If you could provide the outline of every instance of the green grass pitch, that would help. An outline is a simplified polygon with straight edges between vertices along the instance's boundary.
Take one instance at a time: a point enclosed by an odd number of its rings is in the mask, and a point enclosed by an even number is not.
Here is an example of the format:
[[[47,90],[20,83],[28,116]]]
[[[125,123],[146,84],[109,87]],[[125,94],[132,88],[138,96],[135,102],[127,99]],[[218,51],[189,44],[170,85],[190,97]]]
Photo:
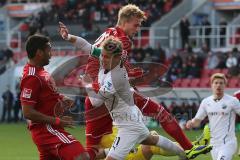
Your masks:
[[[36,147],[33,143],[30,136],[25,124],[0,124],[0,160],[38,160],[38,153]],[[71,133],[79,140],[84,144],[85,142],[85,134],[84,127],[79,127],[79,126],[74,129],[69,129],[67,130]],[[186,131],[187,136],[192,140],[193,140],[202,133],[200,132],[202,131]],[[171,157],[155,156],[152,160],[176,160],[179,158],[175,157]],[[210,154],[206,154],[208,155],[202,155],[195,159],[197,160],[211,160]],[[158,131],[161,135],[165,135],[166,137],[166,133],[160,129]],[[239,160],[240,158],[236,154],[233,159],[234,160]],[[240,142],[240,133],[238,132],[237,134],[238,138],[238,142]]]

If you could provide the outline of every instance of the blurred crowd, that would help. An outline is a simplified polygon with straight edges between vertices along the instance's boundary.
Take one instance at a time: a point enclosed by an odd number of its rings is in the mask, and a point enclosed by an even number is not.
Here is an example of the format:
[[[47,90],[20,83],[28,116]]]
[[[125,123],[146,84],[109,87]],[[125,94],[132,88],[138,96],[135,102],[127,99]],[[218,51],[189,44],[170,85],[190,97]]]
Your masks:
[[[110,22],[110,24],[115,24],[115,20],[117,19],[117,13],[120,7],[128,3],[132,3],[137,5],[147,13],[145,14],[149,17],[149,21],[147,25],[151,24],[154,21],[158,19],[165,13],[169,12],[180,0],[139,0],[133,0],[129,1],[123,0],[111,0],[113,1],[107,0],[100,1],[94,0],[55,0],[50,11],[52,16],[48,17],[48,21],[57,21],[59,20],[71,22],[83,22],[87,28],[91,28],[91,21],[101,21]]]
[[[212,69],[227,69],[228,71],[227,76],[228,78],[233,77],[239,77],[240,75],[240,53],[238,49],[233,47],[232,51],[226,52],[217,51],[217,52],[212,51],[206,46],[208,45],[203,45],[203,47],[198,51],[193,51],[193,49],[189,46],[186,48],[177,51],[173,53],[168,62],[169,66],[169,71],[167,74],[167,80],[171,82],[172,82],[179,78],[200,78],[203,70]]]
[[[147,27],[156,20],[160,19],[162,15],[170,11],[177,4],[182,1],[180,0],[135,0],[128,1],[124,0],[111,0],[113,1],[107,0],[98,1],[96,0],[53,0],[53,2],[50,9],[43,8],[39,13],[31,16],[31,18],[27,19],[25,23],[21,26],[20,31],[29,31],[29,36],[37,32],[45,35],[49,35],[45,27],[46,24],[57,24],[58,20],[68,24],[78,24],[82,25],[86,32],[91,31],[98,29],[98,25],[102,23],[107,23],[107,27],[116,25],[117,13],[120,7],[128,3],[133,3],[139,6],[143,10],[144,10],[148,19],[143,25]]]

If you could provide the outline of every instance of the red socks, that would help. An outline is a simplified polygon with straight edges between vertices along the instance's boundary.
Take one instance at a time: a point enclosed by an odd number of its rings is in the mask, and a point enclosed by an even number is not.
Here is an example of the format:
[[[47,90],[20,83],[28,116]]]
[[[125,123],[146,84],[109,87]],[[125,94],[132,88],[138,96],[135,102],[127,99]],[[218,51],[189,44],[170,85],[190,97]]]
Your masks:
[[[143,113],[146,116],[150,116],[159,121],[165,131],[173,138],[179,143],[184,150],[188,150],[192,148],[193,146],[191,142],[186,136],[178,124],[178,123],[175,118],[170,115],[165,109],[164,107],[158,104],[150,99],[144,97],[135,92],[134,93],[134,97],[135,103]]]

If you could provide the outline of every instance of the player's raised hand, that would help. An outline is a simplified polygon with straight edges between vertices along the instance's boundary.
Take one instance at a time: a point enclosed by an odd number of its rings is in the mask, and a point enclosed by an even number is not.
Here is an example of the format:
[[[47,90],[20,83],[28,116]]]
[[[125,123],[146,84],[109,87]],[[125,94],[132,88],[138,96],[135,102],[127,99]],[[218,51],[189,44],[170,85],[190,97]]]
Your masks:
[[[74,128],[74,122],[72,117],[68,116],[63,116],[62,118],[61,116],[60,122],[60,126],[64,127],[73,128]]]
[[[67,40],[68,38],[68,36],[69,32],[67,27],[66,26],[66,25],[61,22],[59,22],[59,33],[64,40]]]

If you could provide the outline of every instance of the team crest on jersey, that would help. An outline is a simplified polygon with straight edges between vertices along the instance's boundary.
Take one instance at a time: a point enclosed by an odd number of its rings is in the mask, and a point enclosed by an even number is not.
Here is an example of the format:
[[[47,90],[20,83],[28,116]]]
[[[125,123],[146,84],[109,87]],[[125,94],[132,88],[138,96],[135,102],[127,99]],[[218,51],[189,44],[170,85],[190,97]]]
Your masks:
[[[32,89],[24,88],[23,90],[22,97],[27,98],[31,98]]]

